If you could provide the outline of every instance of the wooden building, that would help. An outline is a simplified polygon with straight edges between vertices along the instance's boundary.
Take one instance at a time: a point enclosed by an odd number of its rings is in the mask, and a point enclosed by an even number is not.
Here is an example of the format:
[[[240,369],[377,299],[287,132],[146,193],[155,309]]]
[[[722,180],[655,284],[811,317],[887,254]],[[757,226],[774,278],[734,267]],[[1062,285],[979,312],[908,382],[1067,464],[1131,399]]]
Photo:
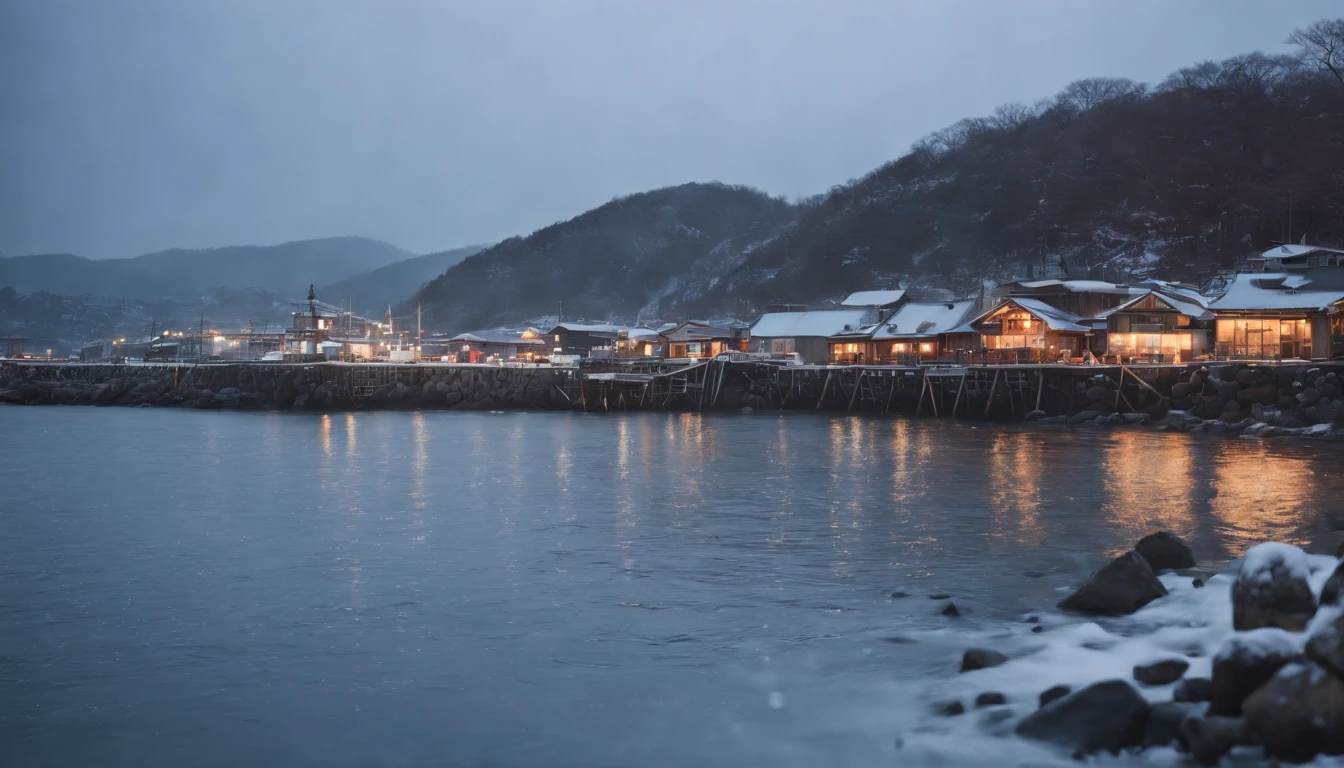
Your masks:
[[[1209,339],[1214,317],[1203,299],[1194,295],[1157,290],[1151,290],[1103,313],[1100,317],[1106,321],[1106,354],[1125,362],[1135,359],[1157,362],[1187,361],[1211,353]]]
[[[950,330],[962,325],[974,309],[975,302],[970,300],[952,302],[907,302],[881,322],[832,336],[829,341],[829,361],[838,364],[864,363],[871,364],[911,364],[938,359],[943,356],[942,338]]]
[[[1089,340],[1094,331],[1090,323],[1077,315],[1036,299],[1026,298],[1010,298],[969,322],[970,329],[979,335],[984,349],[999,351],[1004,358],[1011,358],[1021,362],[1034,361],[1080,361],[1084,352],[1089,349]]]
[[[472,363],[516,360],[529,362],[547,357],[547,343],[536,329],[529,328],[521,331],[496,329],[475,331],[458,334],[443,342],[440,358],[447,357],[449,362]]]
[[[699,358],[712,357],[721,353],[731,351],[747,351],[749,335],[746,326],[730,327],[718,326],[702,321],[684,321],[659,334],[667,358]]]
[[[548,330],[544,336],[551,354],[562,355],[573,355],[585,358],[592,357],[595,351],[614,352],[621,327],[609,324],[571,323],[561,323]]]
[[[1265,360],[1326,358],[1334,354],[1333,341],[1340,322],[1338,318],[1344,298],[1344,288],[1315,289],[1313,280],[1304,276],[1285,273],[1245,273],[1237,275],[1222,296],[1210,303],[1209,308],[1215,316],[1215,354],[1220,357],[1261,359]]]
[[[750,351],[780,356],[797,354],[805,364],[825,363],[830,357],[830,339],[838,334],[858,331],[861,327],[873,325],[879,318],[879,310],[875,308],[839,309],[765,313],[750,328]],[[854,345],[854,354],[863,354],[860,350],[861,342],[844,342]]]

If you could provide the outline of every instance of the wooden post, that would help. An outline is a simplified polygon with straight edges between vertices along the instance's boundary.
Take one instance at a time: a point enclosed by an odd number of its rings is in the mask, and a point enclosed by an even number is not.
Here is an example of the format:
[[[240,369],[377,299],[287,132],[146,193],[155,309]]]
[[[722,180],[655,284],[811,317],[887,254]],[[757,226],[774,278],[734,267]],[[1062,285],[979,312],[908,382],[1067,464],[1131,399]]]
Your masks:
[[[1002,370],[997,368],[991,385],[991,389],[988,396],[986,406],[984,410],[984,416],[988,417],[990,414],[993,402],[993,398],[995,394],[997,386]]]
[[[831,380],[832,372],[828,371],[828,374],[825,380],[821,393],[819,394],[815,409],[820,409]]]
[[[890,406],[894,397],[894,393],[896,389],[898,380],[897,375],[893,372],[892,377],[892,381],[888,397],[884,411],[884,413],[889,413]]]
[[[954,418],[958,411],[959,405],[965,386],[967,375],[965,371],[961,377],[958,390],[954,402],[954,406],[951,414]]]
[[[1156,395],[1162,400],[1170,400],[1171,398],[1163,395],[1157,390],[1150,385],[1135,373],[1124,366],[1121,366],[1123,372],[1128,372],[1137,382]]]
[[[847,411],[851,411],[855,399],[859,391],[861,382],[866,372],[861,370],[859,375],[855,382],[855,386],[847,405]]]
[[[917,418],[922,412],[924,393],[927,388],[929,383],[926,375],[922,375],[921,378],[922,383],[916,410],[915,415]]]
[[[1038,371],[1038,391],[1034,410],[1040,410],[1044,386],[1044,369],[1041,367]]]
[[[932,384],[930,384],[929,391],[929,397],[931,405],[935,418],[939,418],[938,403],[934,393]],[[938,393],[941,397],[943,390],[943,382],[940,377],[938,388]]]

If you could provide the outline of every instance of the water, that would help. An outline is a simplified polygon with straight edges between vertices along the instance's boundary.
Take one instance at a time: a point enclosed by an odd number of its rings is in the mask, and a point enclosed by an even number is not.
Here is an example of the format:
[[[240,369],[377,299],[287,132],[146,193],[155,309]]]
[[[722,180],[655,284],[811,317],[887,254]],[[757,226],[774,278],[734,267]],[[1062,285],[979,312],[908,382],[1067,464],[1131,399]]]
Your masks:
[[[925,716],[928,699],[965,684],[954,672],[962,648],[984,638],[1019,648],[1052,636],[1059,655],[1103,629],[1053,614],[1048,607],[1102,561],[1157,526],[1185,535],[1202,561],[1222,562],[1267,537],[1333,552],[1344,474],[1327,447],[1136,431],[1072,432],[801,414],[751,416],[372,413],[321,416],[82,408],[0,408],[0,618],[0,738],[8,765],[157,765],[874,766],[995,761],[1007,740],[971,722],[954,732]],[[1022,614],[1041,610],[1051,634],[1029,636]],[[960,619],[941,617],[942,594],[963,609]],[[1017,684],[1025,692],[1061,681],[1038,678]],[[1196,597],[1174,594],[1168,614]]]

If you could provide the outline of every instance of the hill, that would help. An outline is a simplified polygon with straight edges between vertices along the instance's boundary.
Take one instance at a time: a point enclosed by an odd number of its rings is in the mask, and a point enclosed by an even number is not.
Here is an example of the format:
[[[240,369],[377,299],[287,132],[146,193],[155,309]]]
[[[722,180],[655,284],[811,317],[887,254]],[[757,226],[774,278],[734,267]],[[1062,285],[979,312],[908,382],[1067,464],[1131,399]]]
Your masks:
[[[357,237],[340,237],[291,242],[273,246],[233,246],[198,250],[174,249],[127,259],[93,260],[69,254],[32,255],[0,259],[0,287],[10,287],[19,293],[45,291],[59,295],[88,295],[153,300],[195,298],[217,289],[262,288],[285,296],[302,297],[311,283],[338,280],[414,256],[408,252],[383,242]]]
[[[746,318],[769,304],[837,298],[852,290],[893,286],[940,287],[968,296],[985,280],[1051,275],[1123,280],[1152,276],[1201,282],[1277,242],[1344,243],[1344,20],[1322,22],[1293,34],[1296,56],[1253,54],[1193,64],[1152,85],[1114,78],[1082,79],[1034,105],[1009,104],[987,117],[965,119],[916,143],[909,153],[855,180],[793,206],[744,188],[693,184],[624,198],[528,236],[507,241],[451,269],[419,294],[438,325],[455,330],[552,314],[563,299],[566,316],[631,320],[656,314],[705,316],[724,311]]]
[[[381,317],[388,306],[396,306],[416,293],[423,285],[463,260],[485,249],[487,245],[474,245],[405,259],[376,269],[357,274],[340,281],[317,287],[317,295],[330,303],[343,305],[352,300],[356,311],[370,317]]]
[[[794,218],[792,205],[749,188],[710,183],[671,187],[620,198],[570,220],[541,229],[527,237],[508,239],[465,260],[425,286],[412,300],[421,303],[426,323],[442,329],[468,330],[555,313],[561,301],[565,317],[653,317],[675,309],[666,297],[684,297],[687,284],[712,284],[715,276],[731,270],[750,244],[770,236]]]

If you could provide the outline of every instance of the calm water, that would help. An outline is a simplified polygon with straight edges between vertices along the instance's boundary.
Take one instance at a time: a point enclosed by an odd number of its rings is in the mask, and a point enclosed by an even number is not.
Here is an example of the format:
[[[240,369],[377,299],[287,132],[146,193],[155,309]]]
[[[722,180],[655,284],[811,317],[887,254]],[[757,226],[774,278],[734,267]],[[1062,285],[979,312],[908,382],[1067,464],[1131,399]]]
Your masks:
[[[133,765],[832,766],[903,765],[896,742],[922,682],[952,675],[967,632],[991,631],[1051,603],[1101,561],[1156,526],[1185,534],[1204,560],[1224,560],[1267,537],[1334,551],[1332,512],[1344,507],[1344,479],[1334,448],[1141,432],[1045,432],[910,420],[758,414],[747,416],[398,413],[320,416],[113,409],[0,407],[0,740],[7,765]],[[949,594],[967,615],[947,620],[930,594]]]

